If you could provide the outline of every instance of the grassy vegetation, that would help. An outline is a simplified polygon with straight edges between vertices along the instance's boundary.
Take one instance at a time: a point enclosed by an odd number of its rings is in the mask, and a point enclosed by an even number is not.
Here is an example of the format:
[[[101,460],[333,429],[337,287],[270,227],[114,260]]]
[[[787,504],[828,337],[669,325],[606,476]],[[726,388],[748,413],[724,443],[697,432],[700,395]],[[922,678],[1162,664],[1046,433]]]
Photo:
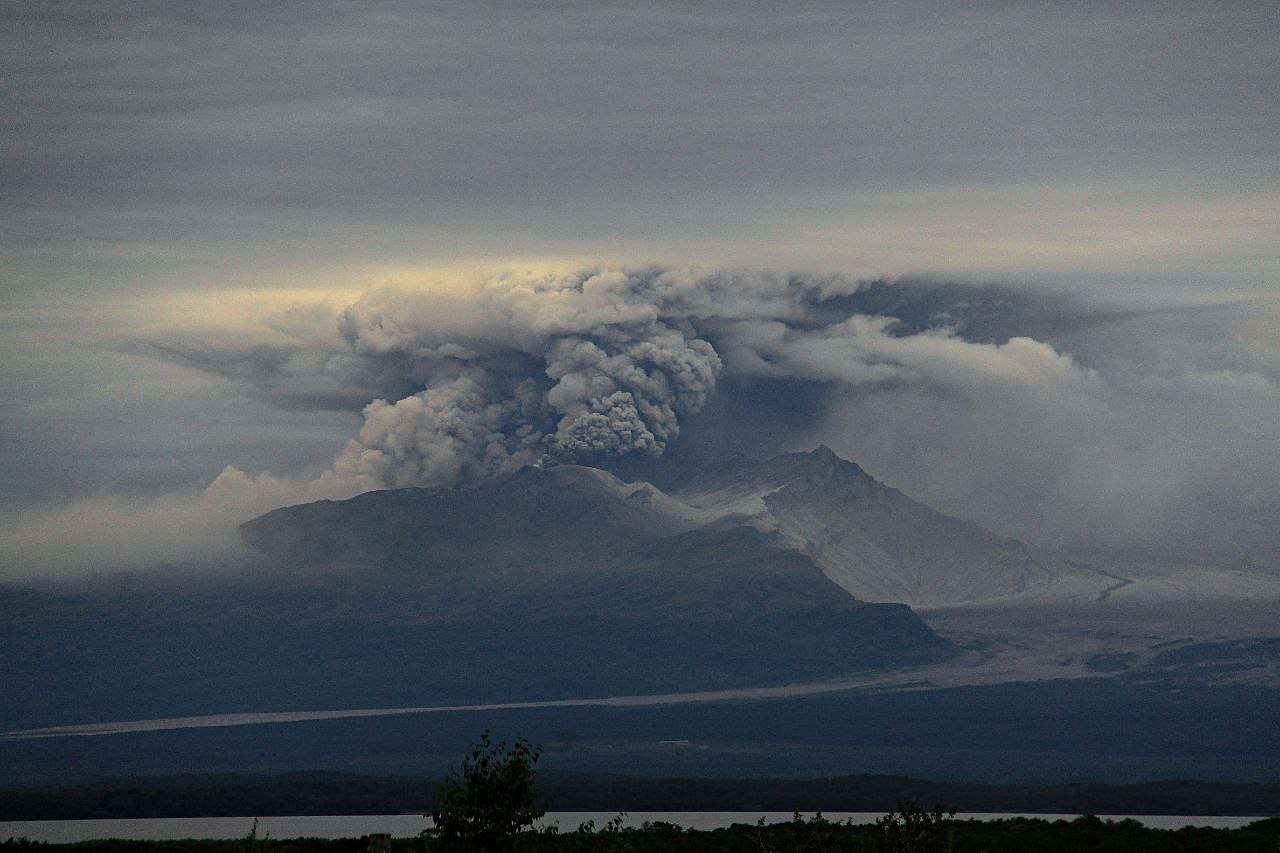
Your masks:
[[[429,807],[432,827],[415,838],[390,841],[385,837],[339,840],[300,839],[280,840],[259,837],[257,820],[247,837],[236,841],[178,841],[156,842],[109,840],[53,845],[12,838],[0,846],[1,851],[33,850],[90,853],[143,850],[159,853],[287,853],[291,851],[393,851],[421,853],[487,851],[491,853],[619,851],[882,851],[925,853],[965,851],[1194,851],[1274,851],[1280,848],[1280,818],[1265,819],[1236,830],[1189,828],[1177,830],[1148,829],[1135,820],[1105,821],[1089,814],[1072,821],[1049,821],[1024,818],[994,821],[955,821],[956,809],[924,809],[914,800],[904,800],[874,823],[832,822],[819,814],[806,820],[798,811],[790,822],[766,825],[763,818],[755,825],[740,824],[715,830],[687,830],[668,823],[646,823],[639,827],[627,827],[621,815],[600,828],[590,821],[570,832],[538,824],[548,805],[535,770],[542,749],[524,740],[494,742],[487,730],[433,794]],[[303,812],[295,800],[286,811]],[[683,809],[697,808],[686,800]]]
[[[748,851],[755,853],[781,853],[795,851],[935,851],[1003,853],[1082,851],[1101,853],[1143,853],[1147,851],[1274,851],[1280,848],[1280,819],[1267,819],[1236,830],[1197,828],[1166,830],[1146,828],[1134,821],[1108,822],[1088,815],[1068,822],[1021,819],[990,821],[947,821],[931,827],[935,832],[911,836],[887,832],[883,818],[880,824],[850,826],[817,818],[770,825],[741,825],[709,831],[686,830],[664,823],[629,829],[615,824],[560,833],[534,832],[514,838],[504,849],[521,853],[609,851]],[[253,838],[228,841],[140,841],[106,840],[67,844],[43,844],[12,839],[0,845],[1,851],[38,851],[42,853],[125,853],[132,850],[159,853],[333,853],[366,850],[368,840],[274,839]],[[392,839],[392,853],[423,853],[442,848],[423,838]]]

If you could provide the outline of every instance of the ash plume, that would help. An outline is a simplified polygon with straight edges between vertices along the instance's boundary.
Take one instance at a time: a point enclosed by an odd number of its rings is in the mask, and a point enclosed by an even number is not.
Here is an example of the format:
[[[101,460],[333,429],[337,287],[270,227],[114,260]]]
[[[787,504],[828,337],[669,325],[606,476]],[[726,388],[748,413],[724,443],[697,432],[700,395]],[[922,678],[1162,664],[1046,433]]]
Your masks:
[[[784,277],[762,272],[648,267],[636,269],[595,268],[560,274],[501,274],[485,280],[424,290],[374,289],[332,316],[306,311],[272,323],[273,339],[248,345],[182,338],[134,343],[133,349],[249,383],[281,407],[332,406],[335,401],[362,399],[364,423],[323,477],[326,487],[351,491],[416,485],[449,486],[530,465],[564,462],[605,465],[660,457],[704,406],[722,378],[738,389],[779,382],[839,388],[1055,384],[1071,389],[1090,382],[1092,375],[1044,343],[1017,335],[1017,323],[992,333],[992,318],[1019,306],[1031,317],[1089,315],[1081,305],[995,286],[960,288],[923,281],[859,282],[840,277]],[[742,429],[751,432],[768,413],[762,410]]]
[[[377,399],[364,409],[365,425],[334,463],[334,475],[379,486],[442,485],[532,464],[594,461],[633,454],[658,456],[679,433],[681,418],[700,410],[713,388],[723,363],[711,343],[699,337],[687,317],[687,309],[675,307],[688,286],[651,273],[593,273],[564,277],[500,278],[471,290],[412,294],[385,292],[370,294],[341,313],[339,328],[354,353],[370,361],[411,359],[425,379],[423,389],[396,401]]]
[[[239,489],[216,498],[243,521],[259,505],[348,496],[371,489],[410,486],[450,487],[529,465],[581,462],[660,484],[688,467],[735,453],[758,457],[824,443],[930,506],[1029,542],[1166,549],[1209,555],[1247,551],[1251,563],[1275,565],[1271,528],[1280,443],[1272,414],[1280,403],[1272,301],[1192,308],[1138,309],[1028,289],[914,279],[869,282],[746,271],[645,267],[548,274],[509,274],[422,289],[373,289],[354,300],[269,315],[257,325],[152,332],[127,348],[247,386],[279,410],[363,412],[349,440],[323,472],[249,476],[230,468]],[[76,517],[99,518],[96,506]]]

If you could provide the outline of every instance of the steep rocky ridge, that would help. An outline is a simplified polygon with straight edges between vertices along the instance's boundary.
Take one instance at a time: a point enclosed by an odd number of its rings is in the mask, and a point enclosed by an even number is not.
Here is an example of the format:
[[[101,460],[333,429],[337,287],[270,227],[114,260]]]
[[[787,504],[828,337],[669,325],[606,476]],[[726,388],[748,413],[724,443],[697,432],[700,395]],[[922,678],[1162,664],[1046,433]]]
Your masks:
[[[916,605],[936,605],[995,598],[1020,593],[1049,579],[1049,571],[1035,560],[1021,542],[992,534],[975,524],[944,515],[875,480],[854,463],[842,459],[825,446],[808,453],[785,454],[756,465],[734,465],[690,476],[672,488],[671,495],[689,508],[689,517],[701,523],[746,523],[774,535],[774,541],[810,556],[832,580],[861,600],[896,601]]]

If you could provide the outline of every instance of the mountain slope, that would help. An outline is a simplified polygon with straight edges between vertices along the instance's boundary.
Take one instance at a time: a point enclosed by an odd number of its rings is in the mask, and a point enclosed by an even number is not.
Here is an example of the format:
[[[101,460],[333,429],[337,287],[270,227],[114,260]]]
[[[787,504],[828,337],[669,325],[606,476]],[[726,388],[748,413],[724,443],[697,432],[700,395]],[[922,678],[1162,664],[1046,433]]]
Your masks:
[[[71,590],[0,589],[0,644],[6,651],[1,668],[0,723],[6,729],[63,723],[240,711],[440,704],[706,689],[831,678],[869,669],[934,662],[955,653],[905,605],[861,603],[831,581],[809,557],[746,525],[696,527],[653,487],[626,484],[596,470],[566,466],[549,470],[528,469],[463,490],[405,489],[276,510],[245,525],[243,533],[256,552],[243,572],[144,575]]]
[[[1034,561],[1020,542],[994,535],[975,524],[948,517],[875,480],[855,464],[841,459],[824,446],[810,453],[786,454],[755,466],[736,465],[689,476],[671,489],[671,495],[691,508],[691,517],[705,524],[715,522],[747,523],[773,534],[778,544],[806,553],[835,582],[859,599],[925,605],[955,603],[1018,594],[1047,578],[1046,570]]]

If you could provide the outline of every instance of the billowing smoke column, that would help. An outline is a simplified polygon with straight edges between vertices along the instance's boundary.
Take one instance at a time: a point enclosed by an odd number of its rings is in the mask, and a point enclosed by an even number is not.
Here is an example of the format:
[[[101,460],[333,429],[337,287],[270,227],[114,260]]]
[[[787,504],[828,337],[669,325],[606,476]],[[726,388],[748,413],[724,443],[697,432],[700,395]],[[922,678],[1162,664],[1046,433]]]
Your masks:
[[[723,363],[711,344],[697,336],[690,322],[687,298],[692,291],[705,298],[705,286],[670,272],[614,272],[531,278],[500,277],[474,289],[438,293],[371,293],[344,311],[339,329],[356,354],[367,359],[409,359],[424,388],[396,402],[376,400],[364,409],[365,425],[335,462],[333,475],[375,486],[446,485],[519,467],[556,461],[591,462],[631,454],[659,454],[679,432],[681,418],[700,409],[713,387]]]
[[[929,505],[1033,542],[1138,548],[1275,567],[1280,549],[1275,536],[1280,397],[1279,302],[1270,301],[1139,312],[1028,289],[904,279],[861,283],[835,276],[812,278],[738,269],[599,269],[560,275],[510,274],[427,291],[371,290],[343,311],[327,304],[294,306],[240,327],[154,331],[123,348],[253,386],[265,400],[288,411],[364,411],[364,425],[328,469],[315,478],[250,474],[229,466],[204,491],[147,501],[94,499],[0,523],[0,572],[101,566],[104,553],[120,564],[149,565],[215,547],[237,547],[235,525],[281,504],[346,498],[371,489],[417,485],[451,486],[524,465],[570,461],[602,466],[621,457],[661,455],[682,431],[682,462],[731,449],[759,456],[826,443]],[[662,464],[615,467],[663,477]]]

